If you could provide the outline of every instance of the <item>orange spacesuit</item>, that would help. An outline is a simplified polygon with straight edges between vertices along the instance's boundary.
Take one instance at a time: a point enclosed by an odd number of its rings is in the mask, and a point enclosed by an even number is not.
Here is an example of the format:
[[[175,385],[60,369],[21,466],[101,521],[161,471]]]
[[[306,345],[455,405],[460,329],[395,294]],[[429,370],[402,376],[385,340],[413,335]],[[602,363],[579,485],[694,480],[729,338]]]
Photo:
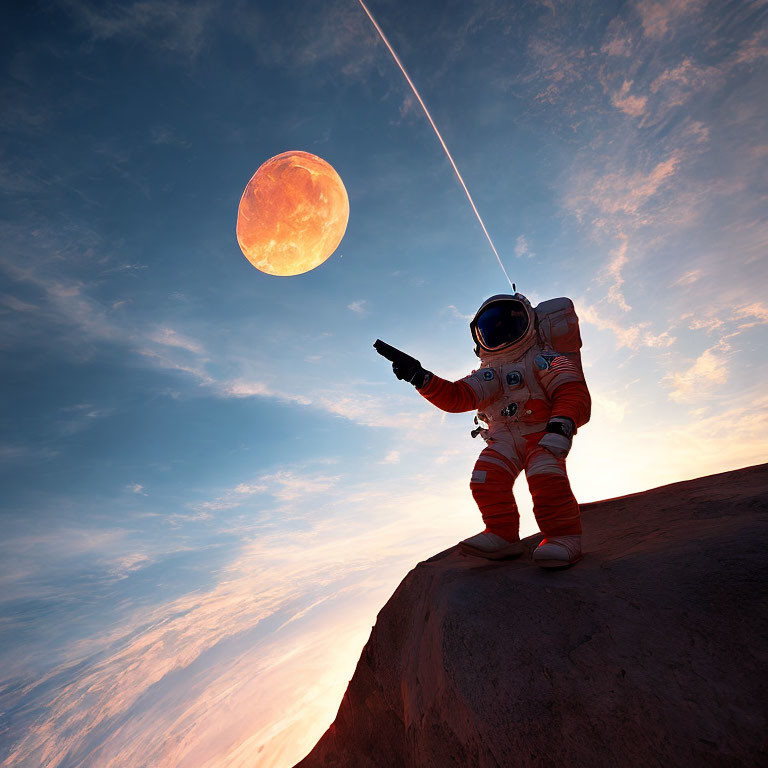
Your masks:
[[[485,531],[460,543],[462,551],[492,559],[513,557],[523,553],[519,538],[519,516],[512,489],[516,477],[524,469],[533,499],[534,515],[545,538],[534,553],[534,560],[546,568],[574,564],[581,556],[581,528],[579,506],[570,488],[565,462],[574,433],[590,419],[591,399],[580,367],[578,322],[571,300],[563,298],[541,303],[535,311],[525,297],[519,294],[493,296],[482,304],[470,325],[481,367],[459,381],[450,382],[424,370],[414,358],[394,359],[395,374],[414,383],[421,395],[440,409],[450,412],[479,411],[476,421],[487,423],[472,433],[481,433],[487,444],[476,462],[469,486],[486,525]]]

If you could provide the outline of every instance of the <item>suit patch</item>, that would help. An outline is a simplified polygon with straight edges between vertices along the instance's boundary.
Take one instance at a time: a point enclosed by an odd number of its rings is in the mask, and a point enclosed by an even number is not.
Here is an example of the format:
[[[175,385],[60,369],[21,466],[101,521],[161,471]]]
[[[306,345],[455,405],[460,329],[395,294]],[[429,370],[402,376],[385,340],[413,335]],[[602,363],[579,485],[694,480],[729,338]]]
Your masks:
[[[540,355],[535,356],[534,363],[539,370],[549,370],[551,360],[554,359],[554,356],[548,355]]]
[[[487,472],[483,470],[473,470],[471,477],[471,482],[480,483],[485,483],[487,474]]]
[[[557,356],[550,362],[550,366],[553,371],[566,371],[576,373],[576,368],[568,358],[564,356]]]

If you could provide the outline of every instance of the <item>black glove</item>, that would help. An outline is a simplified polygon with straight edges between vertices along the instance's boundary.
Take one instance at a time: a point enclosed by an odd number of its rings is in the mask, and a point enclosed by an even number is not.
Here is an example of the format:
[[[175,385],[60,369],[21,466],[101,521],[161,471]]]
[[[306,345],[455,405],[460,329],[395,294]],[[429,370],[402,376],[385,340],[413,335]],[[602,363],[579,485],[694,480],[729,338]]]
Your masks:
[[[422,367],[419,361],[403,352],[378,339],[373,345],[377,352],[393,363],[392,367],[393,371],[398,379],[407,381],[412,384],[418,389],[421,389],[427,382],[431,374]]]
[[[422,388],[426,383],[429,377],[429,372],[423,369],[419,361],[409,356],[405,355],[401,360],[393,363],[392,368],[395,375],[398,379],[407,381],[415,386],[417,390]]]
[[[575,431],[575,423],[570,417],[558,416],[554,416],[549,421],[545,430],[548,433],[560,434],[569,439],[571,439]]]

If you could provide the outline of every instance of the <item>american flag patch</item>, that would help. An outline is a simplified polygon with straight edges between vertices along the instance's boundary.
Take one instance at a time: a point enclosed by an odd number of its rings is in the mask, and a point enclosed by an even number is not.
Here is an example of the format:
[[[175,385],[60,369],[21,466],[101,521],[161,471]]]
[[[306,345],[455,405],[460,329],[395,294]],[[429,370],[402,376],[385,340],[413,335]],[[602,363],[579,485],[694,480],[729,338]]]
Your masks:
[[[569,373],[578,375],[578,369],[570,359],[564,355],[550,354],[538,355],[534,362],[539,369],[545,371],[549,371],[553,373]]]
[[[550,369],[553,371],[561,371],[576,372],[576,368],[572,362],[567,357],[561,356],[555,356],[550,363]]]

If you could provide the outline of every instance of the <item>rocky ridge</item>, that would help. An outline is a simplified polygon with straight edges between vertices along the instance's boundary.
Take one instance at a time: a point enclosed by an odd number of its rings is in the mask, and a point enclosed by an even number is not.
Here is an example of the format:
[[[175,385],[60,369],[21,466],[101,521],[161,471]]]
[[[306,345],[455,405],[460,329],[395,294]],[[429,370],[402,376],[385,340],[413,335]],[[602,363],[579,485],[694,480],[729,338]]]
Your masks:
[[[405,578],[379,614],[333,724],[298,768],[425,768],[513,766],[768,766],[767,665],[768,464],[697,479],[583,506],[585,558],[575,568],[550,573],[534,566],[529,558],[540,537],[526,538],[526,553],[520,560],[495,563],[461,555],[454,547],[418,564]]]

